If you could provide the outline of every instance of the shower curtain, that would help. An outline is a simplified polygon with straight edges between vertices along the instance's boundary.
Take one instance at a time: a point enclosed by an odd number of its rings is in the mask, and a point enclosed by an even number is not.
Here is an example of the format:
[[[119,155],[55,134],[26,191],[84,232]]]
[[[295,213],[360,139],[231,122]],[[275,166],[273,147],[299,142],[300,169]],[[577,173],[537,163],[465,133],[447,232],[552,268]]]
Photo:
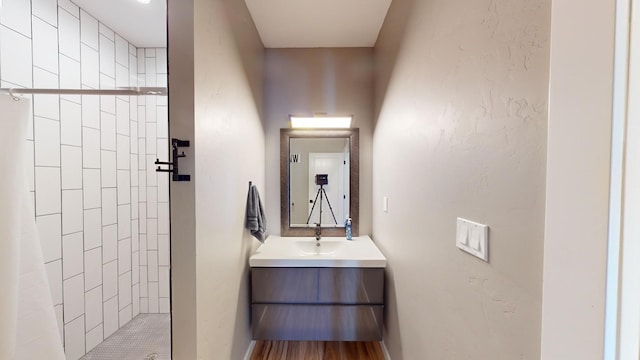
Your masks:
[[[65,359],[61,338],[58,328],[44,263],[41,246],[37,231],[25,173],[27,125],[30,118],[31,104],[29,99],[23,98],[18,101],[9,96],[0,95],[0,143],[3,147],[0,151],[0,236],[0,359]]]

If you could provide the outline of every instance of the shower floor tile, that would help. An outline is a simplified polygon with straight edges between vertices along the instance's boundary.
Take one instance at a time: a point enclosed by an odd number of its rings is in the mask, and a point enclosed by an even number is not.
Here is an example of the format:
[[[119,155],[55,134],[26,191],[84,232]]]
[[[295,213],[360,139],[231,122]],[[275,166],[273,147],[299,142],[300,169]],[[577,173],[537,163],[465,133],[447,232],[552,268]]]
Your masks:
[[[171,320],[169,314],[140,314],[80,359],[83,360],[171,360]]]

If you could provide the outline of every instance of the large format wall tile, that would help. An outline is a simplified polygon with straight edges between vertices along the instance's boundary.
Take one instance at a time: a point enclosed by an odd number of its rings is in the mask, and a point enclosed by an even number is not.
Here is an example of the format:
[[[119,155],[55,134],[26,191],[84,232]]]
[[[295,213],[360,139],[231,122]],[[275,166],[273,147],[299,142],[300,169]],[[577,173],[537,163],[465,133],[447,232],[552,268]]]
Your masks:
[[[130,238],[125,238],[125,239],[118,241],[118,250],[119,270],[119,274],[121,275],[128,272],[131,272],[132,261],[131,240]]]
[[[2,65],[0,75],[3,81],[8,82],[23,87],[32,87],[32,57],[31,42],[29,38],[10,29],[0,26],[0,62]]]
[[[120,310],[124,309],[131,304],[131,272],[129,271],[119,276],[119,293],[118,291],[119,306]],[[131,319],[129,318],[127,321]]]
[[[85,335],[84,316],[81,316],[76,319],[70,323],[66,324],[64,328],[65,338],[64,345],[65,343],[65,353],[67,360],[75,360],[81,358],[85,353]]]
[[[117,263],[117,259],[103,265],[103,300],[107,301],[112,298],[117,297],[118,291],[118,284]],[[113,314],[105,314],[105,316],[110,316]]]
[[[104,330],[104,337],[106,338],[114,333],[118,329],[119,325],[118,299],[119,298],[114,297],[103,303],[104,313],[104,324],[103,322]],[[117,277],[116,280],[117,283]]]
[[[61,195],[60,172],[60,168],[56,167],[43,167],[35,166],[36,190],[36,215],[47,215],[57,213],[61,213]]]
[[[101,165],[102,187],[116,187],[117,185],[116,155],[116,151],[102,150],[101,155]]]
[[[129,136],[130,128],[130,118],[129,113],[130,107],[128,101],[123,100],[119,98],[116,101],[116,130],[117,134]],[[127,86],[126,84],[122,86]]]
[[[83,167],[85,168],[100,169],[101,165],[101,161],[100,140],[101,137],[100,130],[98,130],[86,127],[83,127]]]
[[[72,234],[63,236],[63,279],[67,279],[82,274],[84,271],[84,260],[83,237],[82,231]]]
[[[58,0],[58,5],[60,8],[65,10],[74,16],[74,17],[79,18],[80,14],[78,6],[71,2],[71,0]]]
[[[115,46],[114,41],[101,34],[100,37],[100,72],[105,75],[111,78],[115,79]]]
[[[89,127],[95,129],[100,129],[100,97],[93,95],[82,95],[82,122],[83,126]]]
[[[62,190],[62,225],[63,235],[79,232],[83,231],[83,209],[82,190]]]
[[[86,307],[85,320],[86,326],[89,330],[94,328],[101,324],[103,320],[103,307],[102,290],[100,286],[86,292],[85,295],[85,309]]]
[[[49,94],[47,95],[33,95],[33,105],[34,115],[37,116],[55,120],[60,120],[60,107],[59,100],[60,96],[55,94]],[[59,87],[59,78],[57,74],[48,71],[37,67],[33,67],[33,85],[37,88],[48,88],[50,89]]]
[[[84,314],[84,279],[82,274],[63,280],[64,304],[64,322],[67,324]]]
[[[134,284],[132,287],[132,314],[134,317],[140,314],[140,298],[139,287],[139,283],[136,283],[136,279],[134,278],[133,277]]]
[[[90,209],[97,208],[101,207],[101,174],[100,169],[83,169],[83,178],[84,200],[84,209]]]
[[[118,206],[118,239],[121,240],[131,237],[131,219],[130,204]]]
[[[110,225],[117,224],[117,188],[103,188],[102,193],[102,219],[103,225]]]
[[[0,13],[0,23],[6,27],[29,38],[31,37],[31,20],[32,14],[30,1],[20,0],[4,0],[2,3],[2,10]]]
[[[82,164],[82,148],[77,146],[73,146],[61,145],[61,152],[62,174],[62,190],[82,189],[83,185],[83,181],[82,177],[83,173]]]
[[[131,167],[130,164],[131,155],[129,146],[130,142],[127,135],[122,135],[118,134],[116,137],[117,165],[117,170],[125,170],[129,171]]]
[[[81,32],[81,42],[87,45],[97,51],[99,48],[99,24],[97,20],[83,10],[80,10]]]
[[[159,305],[158,286],[158,282],[149,282],[149,289],[148,308],[148,312],[151,313],[158,313],[159,311]]]
[[[81,121],[82,112],[81,105],[73,102],[60,99],[61,134],[60,137],[61,144],[80,146],[82,145],[82,119]]]
[[[58,25],[57,20],[58,6],[56,0],[32,0],[32,14],[43,20],[47,22],[54,27]]]
[[[63,302],[63,290],[62,286],[63,282],[62,267],[62,260],[61,259],[44,264],[45,266],[49,281],[51,294],[54,305],[61,305]]]
[[[59,24],[58,28],[59,36],[59,44],[60,54],[68,57],[76,61],[80,61],[80,20],[70,12],[61,9],[58,14]]]
[[[116,72],[115,79],[116,87],[128,87],[130,83],[130,77],[129,70],[126,66],[119,63],[116,63]]]
[[[40,237],[45,263],[60,259],[62,258],[62,243],[61,214],[54,214],[50,215],[40,216],[36,217],[36,221]]]
[[[33,35],[33,65],[50,72],[57,74],[58,72],[58,33],[57,28],[34,16],[32,21]]]
[[[35,165],[38,166],[50,166],[48,167],[60,166],[60,139],[59,135],[60,129],[60,125],[59,121],[49,119],[36,116],[34,120],[35,155]]]
[[[84,252],[85,268],[85,289],[90,290],[95,288],[99,288],[102,283],[102,247],[98,247]],[[102,290],[100,287],[100,303],[102,300]],[[93,326],[89,327],[92,328]]]
[[[100,324],[94,328],[87,331],[86,336],[86,352],[88,352],[92,350],[103,341],[104,338],[103,333],[103,328],[102,324]]]
[[[45,95],[33,95],[33,112],[35,116],[56,120],[60,120],[60,106],[59,102],[60,96],[55,94],[49,94]],[[37,88],[57,88],[59,83],[59,79],[58,75],[34,66],[33,71],[33,85]]]
[[[116,119],[115,115],[103,111],[101,114],[101,148],[104,150],[109,150],[116,151],[117,147],[116,140]]]
[[[100,79],[99,66],[100,68],[99,59],[99,55],[98,51],[85,43],[81,43],[81,77],[82,85],[91,88],[96,89],[100,87]]]
[[[117,225],[103,226],[103,236],[102,234],[103,242],[102,246],[103,250],[103,263],[106,264],[111,262],[117,259]]]
[[[96,208],[94,209],[89,209],[84,211],[84,249],[85,251],[101,247],[103,242],[102,237],[102,229],[101,208]]]

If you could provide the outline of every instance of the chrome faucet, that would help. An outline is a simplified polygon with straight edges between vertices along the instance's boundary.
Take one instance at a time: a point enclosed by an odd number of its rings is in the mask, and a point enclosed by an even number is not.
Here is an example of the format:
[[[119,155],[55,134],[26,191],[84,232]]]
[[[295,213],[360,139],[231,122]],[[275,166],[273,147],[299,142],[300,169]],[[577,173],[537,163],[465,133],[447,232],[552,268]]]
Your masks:
[[[318,242],[321,238],[321,228],[320,223],[316,223],[315,236],[315,237]],[[319,246],[319,242],[317,245]]]

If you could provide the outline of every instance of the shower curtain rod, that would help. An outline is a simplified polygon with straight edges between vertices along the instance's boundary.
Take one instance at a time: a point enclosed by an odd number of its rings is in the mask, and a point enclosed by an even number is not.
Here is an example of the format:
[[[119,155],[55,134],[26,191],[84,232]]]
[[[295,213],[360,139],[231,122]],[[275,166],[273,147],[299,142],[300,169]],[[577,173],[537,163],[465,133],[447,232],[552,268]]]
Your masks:
[[[47,94],[70,95],[122,95],[127,96],[150,95],[156,95],[158,96],[167,95],[167,87],[120,87],[122,88],[110,89],[61,89],[15,88],[0,88],[0,93],[8,94],[15,98],[17,94]]]

